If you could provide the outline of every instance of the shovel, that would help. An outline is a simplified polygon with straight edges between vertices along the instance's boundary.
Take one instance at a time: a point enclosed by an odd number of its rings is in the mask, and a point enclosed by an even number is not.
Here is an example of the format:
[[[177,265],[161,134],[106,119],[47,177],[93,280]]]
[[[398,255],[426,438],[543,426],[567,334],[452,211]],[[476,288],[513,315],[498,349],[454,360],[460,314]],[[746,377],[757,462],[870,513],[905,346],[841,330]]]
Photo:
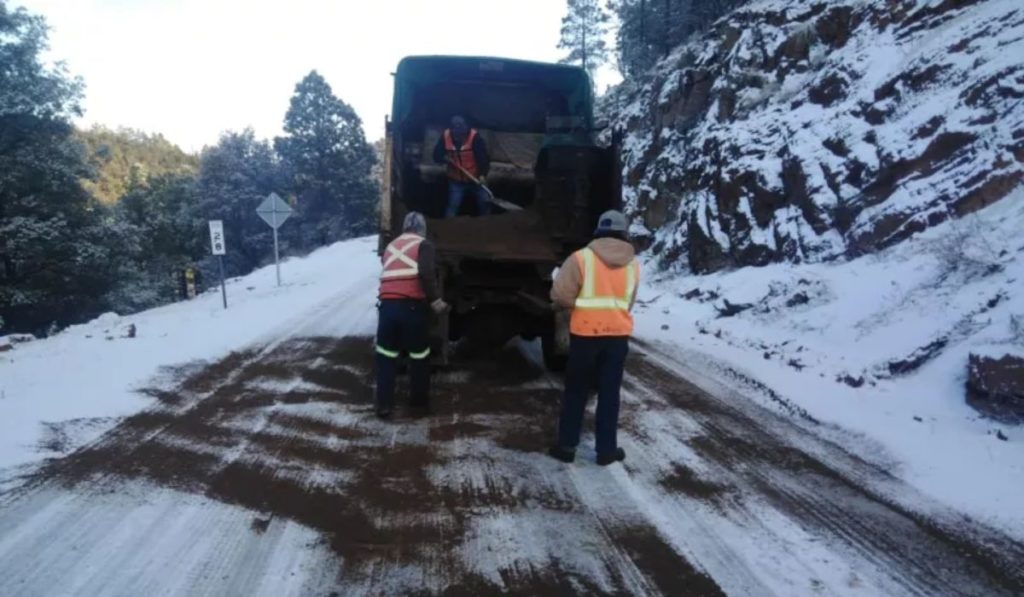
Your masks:
[[[474,183],[482,187],[488,195],[491,202],[507,211],[519,211],[523,208],[508,201],[496,197],[492,191],[482,182],[463,167],[449,157],[448,163],[455,167]]]

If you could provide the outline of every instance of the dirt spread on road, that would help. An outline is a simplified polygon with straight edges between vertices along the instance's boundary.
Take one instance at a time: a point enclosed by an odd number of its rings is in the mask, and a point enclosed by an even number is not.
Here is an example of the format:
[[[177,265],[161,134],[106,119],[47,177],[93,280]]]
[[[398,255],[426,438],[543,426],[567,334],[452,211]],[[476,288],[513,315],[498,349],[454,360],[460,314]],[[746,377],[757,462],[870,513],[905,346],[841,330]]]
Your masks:
[[[77,489],[109,491],[114,484],[139,478],[253,510],[253,532],[262,533],[272,519],[286,518],[321,531],[325,543],[342,558],[344,573],[340,583],[369,582],[380,567],[414,564],[436,573],[443,594],[478,594],[502,589],[512,594],[559,595],[569,592],[628,593],[634,585],[609,561],[604,587],[554,560],[539,569],[502,571],[499,585],[467,566],[463,555],[476,518],[546,511],[589,517],[562,478],[543,479],[524,458],[548,465],[541,452],[549,444],[560,391],[537,366],[513,349],[494,360],[467,361],[458,372],[436,375],[432,417],[414,420],[400,408],[397,421],[383,424],[372,417],[372,348],[370,339],[313,338],[287,342],[267,351],[237,353],[199,370],[192,369],[174,388],[151,388],[145,392],[159,399],[160,407],[128,418],[102,441],[51,465],[41,477]],[[713,581],[678,555],[650,525],[610,527],[608,540],[619,543],[653,586],[670,593],[675,579],[697,587],[685,594],[719,594]],[[507,460],[510,450],[523,458]]]
[[[1024,546],[974,523],[920,514],[885,496],[877,487],[899,483],[889,474],[819,438],[782,416],[713,397],[677,375],[649,347],[638,347],[628,364],[621,436],[630,453],[624,465],[596,467],[588,439],[571,467],[543,455],[553,436],[561,385],[519,347],[483,359],[465,355],[454,370],[434,375],[433,414],[419,419],[400,407],[395,421],[382,422],[373,417],[373,352],[370,338],[301,338],[233,354],[217,362],[164,371],[159,378],[177,381],[143,391],[155,399],[153,409],[128,418],[98,441],[48,465],[24,491],[26,499],[52,485],[82,495],[115,493],[142,481],[252,511],[244,541],[262,541],[282,519],[314,530],[339,563],[337,576],[316,591],[458,595],[502,593],[518,595],[615,594],[721,595],[727,586],[746,594],[768,594],[778,565],[750,562],[752,555],[779,549],[813,577],[785,581],[797,594],[834,586],[824,575],[842,561],[845,587],[865,582],[879,592],[997,595],[1024,591],[1024,573],[1010,564],[1024,560]],[[714,530],[719,524],[767,542],[751,549]],[[799,530],[786,534],[760,522],[768,512]],[[801,540],[829,554],[815,561],[794,547]]]

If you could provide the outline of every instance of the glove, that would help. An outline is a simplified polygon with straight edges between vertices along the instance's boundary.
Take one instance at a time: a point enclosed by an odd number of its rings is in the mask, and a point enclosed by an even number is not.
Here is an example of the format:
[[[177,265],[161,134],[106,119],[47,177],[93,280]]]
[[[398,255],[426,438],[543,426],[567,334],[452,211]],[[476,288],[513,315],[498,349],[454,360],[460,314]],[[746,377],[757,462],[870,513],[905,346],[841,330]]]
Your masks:
[[[482,174],[479,174],[477,178],[481,186],[482,185],[486,185],[486,176]]]
[[[435,314],[440,315],[448,311],[450,307],[443,299],[439,298],[430,303],[431,308]]]

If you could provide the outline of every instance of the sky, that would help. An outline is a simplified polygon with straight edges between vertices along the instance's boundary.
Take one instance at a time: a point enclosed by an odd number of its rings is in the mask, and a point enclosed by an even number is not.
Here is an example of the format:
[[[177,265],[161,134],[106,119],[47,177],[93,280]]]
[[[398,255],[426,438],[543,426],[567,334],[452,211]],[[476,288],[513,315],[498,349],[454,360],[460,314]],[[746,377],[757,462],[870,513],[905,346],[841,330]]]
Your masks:
[[[335,94],[356,108],[370,141],[382,137],[384,119],[390,110],[392,73],[403,56],[420,54],[487,55],[556,62],[564,53],[556,48],[565,0],[291,0],[287,2],[256,0],[15,0],[11,4],[44,16],[51,28],[49,59],[64,61],[71,72],[86,81],[85,114],[79,125],[126,126],[163,135],[189,152],[216,143],[221,132],[252,126],[259,137],[271,138],[279,133],[295,84],[314,68],[331,84]],[[599,90],[619,79],[610,67],[597,74]]]

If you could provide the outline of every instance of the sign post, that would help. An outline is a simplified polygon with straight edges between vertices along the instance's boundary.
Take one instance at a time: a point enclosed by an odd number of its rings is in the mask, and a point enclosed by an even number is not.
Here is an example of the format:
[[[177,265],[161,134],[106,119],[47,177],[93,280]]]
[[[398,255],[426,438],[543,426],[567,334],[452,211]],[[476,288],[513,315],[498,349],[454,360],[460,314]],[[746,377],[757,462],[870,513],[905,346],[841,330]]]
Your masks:
[[[210,220],[209,224],[212,254],[218,257],[219,268],[222,288],[222,297],[224,309],[227,309],[226,288],[223,261],[223,257],[226,252],[226,248],[224,240],[223,222],[220,220]]]
[[[280,267],[279,260],[278,229],[290,216],[293,212],[292,208],[275,193],[272,192],[260,205],[257,209],[257,213],[273,230],[275,262],[277,285],[281,285]]]

